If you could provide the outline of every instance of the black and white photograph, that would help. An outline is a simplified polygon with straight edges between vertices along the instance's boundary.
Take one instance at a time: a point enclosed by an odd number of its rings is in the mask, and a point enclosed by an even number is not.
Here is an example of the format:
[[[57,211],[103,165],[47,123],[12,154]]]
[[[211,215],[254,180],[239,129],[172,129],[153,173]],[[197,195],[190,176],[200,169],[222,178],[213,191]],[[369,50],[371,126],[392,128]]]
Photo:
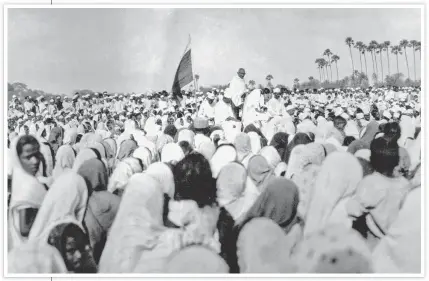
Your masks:
[[[273,275],[395,275],[423,276],[422,145],[424,58],[424,5],[395,6],[309,5],[196,5],[133,5],[19,6],[5,7],[4,32],[5,63],[4,126],[4,191],[5,275],[88,277],[174,275],[232,276]]]

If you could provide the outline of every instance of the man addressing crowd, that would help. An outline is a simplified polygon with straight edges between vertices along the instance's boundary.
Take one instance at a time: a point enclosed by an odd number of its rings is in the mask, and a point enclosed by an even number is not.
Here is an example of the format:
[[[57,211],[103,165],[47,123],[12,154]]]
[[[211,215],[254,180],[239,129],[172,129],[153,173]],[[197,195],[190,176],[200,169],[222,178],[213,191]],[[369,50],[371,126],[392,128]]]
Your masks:
[[[243,99],[245,94],[246,88],[246,84],[244,78],[246,74],[245,70],[242,68],[240,68],[237,73],[237,76],[234,76],[229,84],[229,88],[225,90],[230,92],[229,93],[230,97],[231,95],[232,103],[232,107],[234,114],[237,119],[239,119],[239,114],[241,106],[242,108],[243,103]]]

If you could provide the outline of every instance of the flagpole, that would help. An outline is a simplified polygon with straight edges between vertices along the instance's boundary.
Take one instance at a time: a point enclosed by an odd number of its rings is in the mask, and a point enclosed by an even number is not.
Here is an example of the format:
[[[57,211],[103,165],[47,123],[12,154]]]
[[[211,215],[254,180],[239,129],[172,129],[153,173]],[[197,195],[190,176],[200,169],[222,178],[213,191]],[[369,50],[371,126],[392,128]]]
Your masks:
[[[197,87],[195,78],[195,74],[193,70],[192,80],[193,78],[194,88],[194,98],[196,95],[197,90],[196,86]],[[191,36],[189,33],[189,45],[191,45]],[[191,64],[193,60],[192,57],[193,59],[192,55],[192,51],[191,53]],[[192,67],[194,71],[194,66],[192,63]]]

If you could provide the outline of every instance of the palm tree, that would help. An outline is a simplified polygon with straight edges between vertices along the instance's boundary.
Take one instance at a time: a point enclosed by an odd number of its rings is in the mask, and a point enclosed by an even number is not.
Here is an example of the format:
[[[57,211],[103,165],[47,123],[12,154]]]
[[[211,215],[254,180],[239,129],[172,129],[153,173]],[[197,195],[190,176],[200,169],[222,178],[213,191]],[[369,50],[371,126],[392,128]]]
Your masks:
[[[317,67],[319,71],[319,76],[321,82],[322,80],[322,75],[321,66],[321,62],[319,58],[315,60],[315,62],[317,65]]]
[[[388,69],[388,74],[390,77],[390,63],[389,52],[389,48],[391,44],[391,42],[389,41],[384,41],[383,46],[383,50],[385,50],[387,55]]]
[[[382,78],[381,81],[382,83],[384,80],[384,75],[383,62],[382,57],[383,47],[383,43],[379,44],[377,46],[378,49],[377,52],[378,53],[380,54],[381,70],[381,75],[382,73],[381,78]]]
[[[404,49],[405,56],[406,60],[407,69],[408,73],[408,80],[410,77],[409,68],[407,55],[406,48],[409,47],[410,47],[408,40],[404,39],[400,41],[399,46]]]
[[[362,48],[361,51],[364,57],[365,65],[366,73],[365,71],[367,77],[368,75],[367,68],[366,53],[368,47],[364,44],[362,44]]]
[[[395,56],[396,54],[397,66],[397,72],[399,75],[399,69],[398,58],[398,54],[402,54],[401,49],[402,48],[398,45],[394,46],[391,47],[391,51]]]
[[[367,47],[367,51],[371,53],[372,62],[373,70],[373,76],[375,73],[375,67],[373,53],[373,45],[369,44]]]
[[[362,50],[363,43],[362,41],[358,41],[356,42],[354,47],[359,51],[360,64],[361,68],[361,72],[363,72],[362,67],[362,54],[361,50]]]
[[[198,87],[198,83],[200,76],[197,74],[196,73],[194,77],[195,79],[195,84],[196,82],[195,88],[197,91]]]
[[[331,63],[330,56],[332,55],[332,51],[331,53],[330,49],[326,49],[323,54],[323,56],[327,56],[328,58],[328,63],[330,68],[331,76],[331,82],[332,80],[332,72]]]
[[[338,69],[337,61],[341,58],[337,55],[335,53],[332,57],[332,62],[335,62],[336,66],[337,74],[337,81],[339,80]]]
[[[351,37],[347,37],[345,40],[346,45],[348,45],[350,53],[351,60],[352,64],[352,75],[354,72],[354,65],[352,53],[351,48],[354,44],[354,42],[352,38]]]
[[[418,42],[416,40],[412,40],[411,39],[410,44],[413,49],[414,65],[414,70],[415,82],[416,80],[416,65],[415,54],[415,50],[417,46]]]
[[[322,57],[323,65],[325,68],[326,77],[327,79],[325,80],[329,81],[328,68],[328,62],[323,58]]]
[[[416,50],[418,50],[420,55],[420,60],[421,58],[421,43],[422,42],[418,41],[416,46]]]
[[[378,76],[378,65],[376,55],[378,43],[376,42],[378,41],[372,40],[369,45],[372,46],[371,51],[372,49],[372,54],[374,57],[375,66],[377,78]]]

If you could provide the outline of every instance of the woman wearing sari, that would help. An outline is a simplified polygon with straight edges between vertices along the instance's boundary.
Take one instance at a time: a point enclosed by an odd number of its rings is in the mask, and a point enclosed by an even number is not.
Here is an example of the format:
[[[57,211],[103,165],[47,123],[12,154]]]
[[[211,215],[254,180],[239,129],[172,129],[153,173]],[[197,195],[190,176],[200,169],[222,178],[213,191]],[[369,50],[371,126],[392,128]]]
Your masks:
[[[219,255],[203,246],[191,245],[173,253],[169,257],[164,267],[164,272],[171,274],[185,274],[183,273],[192,274],[198,273],[203,274],[225,274],[229,273],[228,265],[225,262]]]
[[[364,239],[354,230],[347,227],[342,224],[330,224],[307,237],[297,246],[290,259],[295,263],[296,273],[350,273],[373,273],[373,266],[371,258],[371,252],[365,243]]]
[[[115,220],[112,226],[104,249],[100,261],[100,273],[128,273],[132,272],[139,273],[162,272],[165,260],[172,252],[181,247],[180,236],[179,231],[169,229],[163,225],[163,201],[164,201],[162,188],[156,180],[147,174],[137,174],[132,176],[127,185],[127,191],[124,195]]]
[[[49,135],[49,139],[48,140],[51,147],[53,151],[53,156],[56,155],[57,151],[62,144],[63,142],[63,129],[60,127],[54,127],[51,131]]]
[[[124,159],[132,156],[134,152],[138,147],[136,141],[132,140],[126,140],[121,143],[118,154],[116,158],[120,161],[124,160]]]
[[[317,165],[321,165],[326,156],[326,151],[322,145],[318,143],[311,143],[304,145],[298,145],[292,150],[287,171],[285,177],[292,180],[295,175],[299,175],[304,171],[306,167],[312,164]]]
[[[373,252],[373,261],[376,273],[421,273],[421,250],[422,252],[421,242],[421,176],[419,167],[414,179],[411,182],[411,191],[407,194],[397,217],[387,231],[386,235],[380,241]]]
[[[133,152],[132,157],[133,157],[140,160],[142,163],[145,169],[151,165],[152,161],[152,154],[150,150],[146,147],[139,147]]]
[[[127,184],[129,179],[133,174],[140,173],[143,171],[143,165],[140,159],[131,157],[125,159],[118,164],[110,177],[107,189],[108,191],[121,197]]]
[[[83,223],[87,207],[88,195],[88,190],[84,179],[73,171],[67,171],[57,178],[49,190],[37,215],[29,236],[29,243],[47,243],[56,247],[61,254],[67,267],[68,271],[78,273],[96,273],[96,266],[92,256],[92,250],[88,242],[87,234],[85,233]],[[73,229],[78,229],[78,231],[67,231],[69,225],[74,225]]]
[[[55,155],[53,150],[49,142],[46,138],[47,136],[47,132],[44,126],[44,125],[39,128],[39,129],[37,137],[38,140],[40,145],[40,151],[43,157],[41,159],[42,163],[38,172],[38,176],[49,177],[52,175],[52,172],[54,168],[55,160]]]
[[[292,151],[294,147],[300,144],[307,144],[313,142],[307,134],[301,133],[297,133],[289,143],[286,148],[285,155],[284,153],[284,157],[282,160],[287,164],[289,163],[289,159]]]
[[[257,217],[248,222],[242,229],[239,234],[237,241],[237,251],[239,270],[240,273],[294,273],[293,263],[290,257],[291,244],[288,238],[278,224],[268,218],[262,217]]]
[[[168,143],[162,148],[161,155],[161,161],[165,163],[176,163],[183,159],[185,156],[182,149],[178,144],[174,143]]]
[[[255,192],[259,195],[266,187],[268,182],[274,175],[274,171],[270,167],[268,163],[264,157],[260,155],[255,155],[250,159],[249,164],[247,170],[249,179],[248,183],[250,183],[252,187],[248,185],[245,192],[251,191],[249,192]]]
[[[234,220],[236,220],[242,216],[250,208],[253,203],[253,201],[246,200],[244,191],[246,187],[247,175],[247,171],[245,167],[239,163],[231,162],[222,168],[220,172],[216,182],[217,186],[217,194],[218,202],[220,206],[225,208],[231,215]]]
[[[64,264],[67,269],[68,273],[97,273],[97,266],[94,260],[92,250],[89,243],[88,237],[79,223],[71,221],[65,221],[54,226],[50,232],[47,243],[56,248],[61,255]]]
[[[287,170],[287,166],[286,163],[282,162],[277,150],[272,146],[267,146],[263,148],[262,148],[259,154],[263,156],[267,161],[270,167],[274,170],[274,174],[277,176],[284,176]]]
[[[301,222],[297,214],[297,209],[299,201],[299,195],[297,186],[291,181],[280,177],[277,177],[270,180],[265,190],[261,194],[244,216],[241,217],[236,223],[238,230],[240,230],[250,221],[255,218],[262,217],[266,217],[272,220],[280,226],[288,237],[290,244],[290,251],[302,237],[302,227]]]
[[[59,251],[55,248],[44,243],[25,243],[8,253],[8,274],[56,274],[67,273],[67,269],[63,259]]]
[[[361,131],[360,136],[362,137],[359,139],[368,145],[370,145],[376,135],[379,131],[379,124],[377,121],[373,120]]]
[[[54,180],[60,175],[64,172],[72,169],[76,157],[75,152],[71,146],[65,144],[60,147],[57,152],[56,157],[56,164],[53,171],[52,176],[53,180]]]
[[[82,148],[77,155],[74,162],[73,167],[73,171],[77,172],[84,162],[91,159],[97,159],[102,160],[101,156],[98,150],[94,148]]]
[[[309,204],[304,232],[305,236],[324,228],[327,224],[337,223],[342,224],[346,227],[352,228],[352,221],[348,216],[346,208],[348,202],[356,191],[358,183],[362,179],[363,175],[362,167],[356,158],[347,152],[334,152],[325,159],[318,174],[314,188],[313,195]]]
[[[29,236],[29,241],[48,241],[48,237],[52,228],[61,221],[75,221],[81,225],[82,225],[87,207],[88,195],[88,190],[84,179],[73,171],[69,171],[64,173],[56,179],[47,193],[40,208],[35,220]]]
[[[247,168],[250,159],[254,154],[252,151],[251,139],[249,135],[245,133],[239,133],[236,137],[234,143],[237,153],[237,161],[241,163]]]
[[[372,249],[384,235],[398,215],[402,202],[410,188],[409,181],[402,177],[394,177],[394,171],[399,163],[399,147],[396,141],[389,141],[382,138],[378,138],[371,142],[371,154],[370,158],[372,167],[374,168],[375,172],[365,178],[359,183],[356,193],[348,203],[347,210],[351,218],[358,219],[364,218],[366,222],[366,229],[358,229],[367,239],[368,243]]]
[[[65,130],[64,134],[63,145],[68,145],[73,146],[76,144],[77,134],[77,128],[71,128],[66,130]]]
[[[113,172],[115,165],[116,167],[117,162],[116,158],[117,148],[116,142],[115,140],[111,138],[106,138],[108,139],[104,139],[101,143],[103,146],[106,154],[106,158],[107,164],[108,173],[110,176]]]
[[[287,133],[281,132],[277,132],[273,137],[270,143],[270,146],[273,146],[277,151],[281,158],[282,159],[284,159],[284,157],[287,145],[288,145],[288,139],[289,135]]]
[[[212,174],[215,179],[218,175],[221,169],[228,163],[236,161],[237,157],[237,152],[234,146],[229,144],[221,144],[217,149],[210,161],[210,163]]]
[[[89,241],[94,251],[95,260],[98,261],[104,246],[108,232],[114,220],[119,207],[120,201],[119,197],[107,191],[107,179],[108,181],[107,171],[104,164],[99,159],[92,159],[84,162],[77,172],[84,178],[90,193],[88,204],[88,209],[85,218],[85,224],[88,230]]]
[[[40,146],[37,140],[32,136],[22,136],[14,139],[11,146],[12,184],[8,221],[11,239],[9,241],[11,249],[26,241],[34,223],[33,223],[45,197],[47,188],[39,182],[35,176],[39,168],[40,162]]]

